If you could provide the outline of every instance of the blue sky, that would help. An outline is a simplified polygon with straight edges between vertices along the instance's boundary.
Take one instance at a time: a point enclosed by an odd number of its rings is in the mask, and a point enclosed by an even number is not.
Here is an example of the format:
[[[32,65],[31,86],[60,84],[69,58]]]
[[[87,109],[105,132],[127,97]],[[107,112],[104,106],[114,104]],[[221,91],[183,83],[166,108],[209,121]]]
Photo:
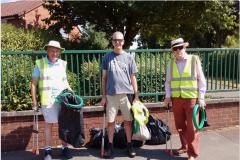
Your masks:
[[[16,0],[0,0],[2,4],[3,3],[12,2],[18,1]]]

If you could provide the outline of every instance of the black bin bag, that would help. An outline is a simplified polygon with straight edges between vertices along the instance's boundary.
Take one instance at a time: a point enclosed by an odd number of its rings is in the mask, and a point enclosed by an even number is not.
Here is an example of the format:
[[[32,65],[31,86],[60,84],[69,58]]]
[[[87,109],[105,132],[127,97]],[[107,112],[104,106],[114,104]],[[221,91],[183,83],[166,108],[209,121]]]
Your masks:
[[[89,146],[93,148],[101,148],[102,139],[103,133],[103,129],[101,128],[92,128],[88,131],[90,132],[90,137]],[[107,130],[105,127],[105,131],[104,144],[105,149],[108,143],[108,139]]]
[[[124,123],[118,124],[120,123],[116,123],[115,126],[114,132],[114,136],[113,143],[114,147],[119,148],[126,148],[127,144],[127,140],[125,131],[124,127]],[[100,148],[101,146],[102,137],[103,133],[103,129],[101,128],[92,128],[88,131],[90,132],[90,137],[89,146],[93,148]],[[132,143],[134,147],[140,147],[144,145],[144,142],[140,141],[132,140]],[[104,130],[106,131],[105,133],[104,146],[106,147],[108,143],[107,129]]]
[[[64,95],[60,96],[61,108],[59,115],[58,120],[59,129],[58,130],[60,139],[76,148],[82,147],[82,146],[84,143],[85,136],[84,135],[83,114],[82,107],[77,105],[80,103],[78,98],[76,98],[76,96],[72,94],[62,94]]]
[[[163,121],[159,119],[155,119],[151,114],[149,117],[149,120],[147,124],[146,125],[151,135],[151,139],[146,141],[146,144],[153,145],[165,144],[166,143],[166,139],[168,141],[170,138],[171,134],[169,130],[169,128]]]

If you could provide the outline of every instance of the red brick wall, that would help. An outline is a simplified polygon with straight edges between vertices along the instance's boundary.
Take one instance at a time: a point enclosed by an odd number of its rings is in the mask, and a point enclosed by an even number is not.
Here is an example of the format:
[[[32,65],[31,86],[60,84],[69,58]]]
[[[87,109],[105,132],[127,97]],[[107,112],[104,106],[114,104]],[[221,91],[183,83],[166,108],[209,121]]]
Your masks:
[[[39,7],[27,13],[26,13],[25,17],[26,23],[28,26],[28,27],[30,26],[40,28],[48,28],[48,25],[43,22],[42,20],[46,18],[49,18],[50,17],[49,12],[47,9],[42,6],[39,6]]]
[[[2,116],[1,123],[1,145],[2,151],[19,150],[31,149],[32,145],[32,132],[31,134],[33,116],[20,116],[10,117]],[[240,124],[239,123],[239,102],[226,102],[228,103],[214,104],[208,104],[207,109],[208,122],[211,126],[206,129],[213,129],[226,127]],[[102,127],[102,115],[103,115],[101,111],[97,111],[93,112],[84,112],[84,129],[87,143],[89,140],[89,129],[93,127]],[[39,121],[39,144],[40,148],[44,146],[44,123],[43,118],[44,117],[40,116]],[[157,107],[149,108],[149,111],[154,115],[165,121],[166,113],[164,109]],[[53,132],[53,146],[61,145],[61,141],[58,138],[58,134],[57,125],[54,125]],[[176,133],[175,126],[174,127],[173,116],[171,112],[171,121],[170,125],[174,133]],[[123,117],[119,114],[116,121],[121,122]]]

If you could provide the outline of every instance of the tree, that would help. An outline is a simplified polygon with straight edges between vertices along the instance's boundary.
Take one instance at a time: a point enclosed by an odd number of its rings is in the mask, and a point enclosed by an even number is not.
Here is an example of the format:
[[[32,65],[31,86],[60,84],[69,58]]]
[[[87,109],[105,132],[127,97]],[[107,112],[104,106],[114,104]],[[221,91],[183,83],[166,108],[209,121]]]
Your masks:
[[[62,27],[66,30],[70,30],[72,26],[79,25],[85,26],[89,23],[94,25],[97,32],[98,31],[105,32],[109,40],[113,32],[118,30],[123,32],[125,36],[125,48],[128,48],[131,44],[131,42],[136,35],[140,34],[143,42],[147,42],[149,38],[153,38],[153,42],[166,47],[170,39],[176,37],[181,36],[186,39],[190,40],[195,37],[204,37],[208,35],[211,46],[224,42],[223,39],[230,34],[233,34],[235,30],[239,27],[238,20],[234,11],[236,2],[230,1],[220,1],[216,0],[216,1],[158,1],[60,1],[57,3],[49,2],[44,5],[51,13],[51,17],[45,20],[47,22],[54,21],[57,23],[52,27],[58,30]],[[225,34],[216,35],[222,33],[223,30]],[[147,48],[149,43],[146,43]]]

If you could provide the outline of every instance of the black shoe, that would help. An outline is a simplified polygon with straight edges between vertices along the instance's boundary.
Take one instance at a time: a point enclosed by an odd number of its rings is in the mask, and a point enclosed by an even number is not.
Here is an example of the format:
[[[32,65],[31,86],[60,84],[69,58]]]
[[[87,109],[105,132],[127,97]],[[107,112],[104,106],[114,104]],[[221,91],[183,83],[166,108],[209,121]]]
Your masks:
[[[71,159],[73,157],[71,153],[70,152],[69,148],[68,147],[64,147],[66,148],[62,149],[62,156],[63,156],[68,159]]]
[[[104,158],[107,158],[108,159],[109,157],[110,159],[113,151],[113,144],[112,143],[108,143],[108,144],[104,153]]]
[[[133,147],[132,144],[133,143],[128,143],[127,145],[127,149],[128,155],[130,158],[134,158],[136,156],[136,152],[135,152]]]

